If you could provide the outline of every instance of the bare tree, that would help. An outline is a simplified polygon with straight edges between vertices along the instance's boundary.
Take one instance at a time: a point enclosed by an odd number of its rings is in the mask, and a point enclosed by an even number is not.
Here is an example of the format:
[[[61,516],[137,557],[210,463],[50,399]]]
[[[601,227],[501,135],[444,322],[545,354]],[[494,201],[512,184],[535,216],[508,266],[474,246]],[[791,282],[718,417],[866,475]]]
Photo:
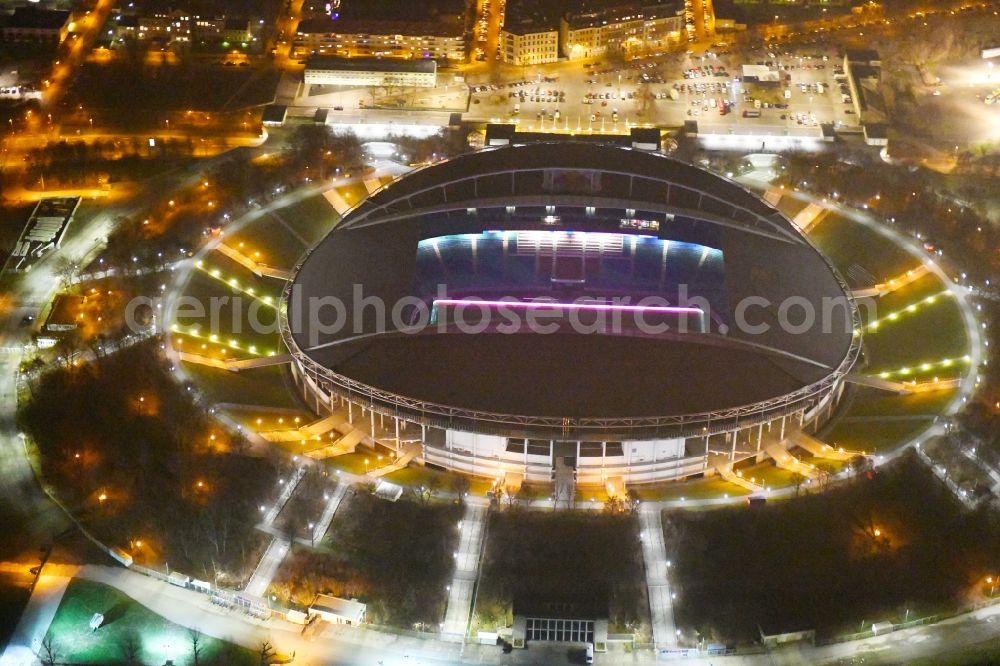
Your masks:
[[[47,633],[43,639],[41,645],[41,649],[38,656],[43,666],[55,666],[59,657],[58,652],[54,644],[53,638],[51,633]]]
[[[269,666],[271,659],[275,656],[276,652],[270,641],[265,639],[261,643],[257,652],[259,659],[259,666]]]
[[[79,272],[79,267],[76,263],[64,256],[59,256],[55,261],[53,272],[63,286],[69,285]]]
[[[469,491],[470,485],[469,479],[463,475],[453,475],[452,480],[452,491],[456,494],[459,499],[463,498],[468,491]]]
[[[790,476],[791,483],[795,488],[795,494],[797,497],[800,493],[801,487],[806,480],[806,477],[800,473],[796,472],[792,472]]]
[[[191,646],[192,661],[194,666],[200,666],[202,652],[204,651],[203,638],[201,632],[196,629],[189,629],[189,639]]]
[[[118,646],[121,653],[123,663],[127,666],[140,666],[141,662],[141,645],[138,636],[133,632],[129,632],[120,638],[118,642]]]

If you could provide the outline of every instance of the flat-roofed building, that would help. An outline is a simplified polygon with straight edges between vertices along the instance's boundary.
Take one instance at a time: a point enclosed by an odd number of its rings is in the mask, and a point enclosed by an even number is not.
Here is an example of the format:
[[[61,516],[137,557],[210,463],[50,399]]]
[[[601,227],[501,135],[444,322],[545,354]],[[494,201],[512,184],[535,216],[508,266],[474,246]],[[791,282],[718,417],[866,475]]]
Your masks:
[[[68,33],[71,15],[69,11],[49,10],[32,7],[17,7],[2,28],[2,37],[4,41],[37,42],[53,42],[58,43],[65,39]]]
[[[361,87],[395,86],[412,87],[434,87],[436,83],[437,62],[429,59],[409,60],[366,58],[347,58],[332,56],[315,56],[307,61],[304,77],[305,85],[331,85]]]
[[[870,49],[847,49],[844,58],[844,67],[848,80],[855,112],[864,132],[866,144],[874,146],[885,146],[888,142],[886,127],[888,115],[886,103],[881,91],[881,60],[878,52]]]
[[[309,608],[309,614],[318,616],[323,620],[335,624],[357,625],[364,622],[366,614],[366,604],[353,600],[348,600],[325,594],[318,594]]]
[[[345,57],[383,57],[461,61],[467,56],[467,23],[469,7],[464,0],[427,0],[422,3],[414,3],[409,0],[381,0],[376,3],[369,0],[342,0],[334,11],[313,13],[301,21],[293,41],[293,56],[299,58],[315,55],[333,55]]]
[[[336,55],[344,57],[364,57],[427,58],[460,61],[466,57],[466,43],[464,27],[446,23],[424,22],[376,21],[357,21],[335,25],[327,19],[307,19],[299,24],[292,49],[297,58],[312,55]]]

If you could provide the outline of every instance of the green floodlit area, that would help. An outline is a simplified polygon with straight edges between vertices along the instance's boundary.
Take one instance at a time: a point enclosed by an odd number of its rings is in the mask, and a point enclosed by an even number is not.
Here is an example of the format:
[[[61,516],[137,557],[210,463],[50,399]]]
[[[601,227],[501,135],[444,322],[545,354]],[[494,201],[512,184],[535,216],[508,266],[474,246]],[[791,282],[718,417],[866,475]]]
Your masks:
[[[259,658],[253,651],[207,636],[200,635],[165,619],[116,589],[103,584],[82,579],[70,580],[45,638],[50,641],[57,663],[102,666],[108,664],[164,664],[172,660],[175,664],[191,663],[193,656],[192,641],[197,639],[201,663],[220,663],[251,666],[259,663]],[[103,621],[96,631],[90,627],[95,614],[103,614]]]

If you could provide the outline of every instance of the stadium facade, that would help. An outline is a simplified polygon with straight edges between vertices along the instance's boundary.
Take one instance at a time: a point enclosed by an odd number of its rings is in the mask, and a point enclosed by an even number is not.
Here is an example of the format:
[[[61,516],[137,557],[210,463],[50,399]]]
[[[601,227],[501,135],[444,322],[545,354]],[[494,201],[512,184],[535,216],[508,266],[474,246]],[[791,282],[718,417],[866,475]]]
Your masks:
[[[578,483],[601,483],[613,478],[632,484],[683,478],[705,473],[717,462],[762,457],[768,441],[782,441],[793,428],[814,431],[831,415],[860,349],[858,312],[839,274],[784,215],[737,184],[659,154],[595,143],[557,141],[488,149],[414,171],[362,201],[299,262],[280,309],[282,335],[294,358],[293,373],[305,399],[320,413],[341,412],[371,439],[398,451],[418,444],[425,463],[495,479],[512,473],[528,481],[550,481],[558,468],[572,468]]]

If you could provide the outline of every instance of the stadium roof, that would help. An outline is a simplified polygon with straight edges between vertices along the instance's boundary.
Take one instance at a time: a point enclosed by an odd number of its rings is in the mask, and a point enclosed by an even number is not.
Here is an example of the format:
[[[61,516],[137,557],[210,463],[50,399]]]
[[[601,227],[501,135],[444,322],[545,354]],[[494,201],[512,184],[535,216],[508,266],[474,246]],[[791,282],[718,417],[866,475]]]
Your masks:
[[[701,413],[773,400],[839,373],[852,345],[852,311],[831,309],[826,327],[794,334],[778,325],[779,305],[792,297],[820,311],[825,298],[845,298],[844,286],[826,261],[783,215],[736,184],[689,165],[658,155],[618,147],[563,141],[485,150],[415,171],[378,192],[346,214],[339,226],[313,249],[296,274],[287,312],[294,345],[314,363],[344,379],[412,400],[485,412],[571,418],[626,418]],[[536,334],[382,332],[372,308],[356,310],[359,284],[365,297],[377,296],[390,306],[414,295],[418,243],[424,239],[491,233],[546,233],[546,213],[569,233],[611,236],[643,235],[718,249],[724,259],[725,288],[730,308],[706,334],[671,332],[661,336],[556,333]],[[345,304],[350,327],[325,334],[305,321],[305,305],[310,297],[338,298]],[[745,318],[751,323],[768,325],[767,332],[735,327],[733,306],[750,296],[767,302]],[[632,218],[657,223],[639,230],[630,226]]]

